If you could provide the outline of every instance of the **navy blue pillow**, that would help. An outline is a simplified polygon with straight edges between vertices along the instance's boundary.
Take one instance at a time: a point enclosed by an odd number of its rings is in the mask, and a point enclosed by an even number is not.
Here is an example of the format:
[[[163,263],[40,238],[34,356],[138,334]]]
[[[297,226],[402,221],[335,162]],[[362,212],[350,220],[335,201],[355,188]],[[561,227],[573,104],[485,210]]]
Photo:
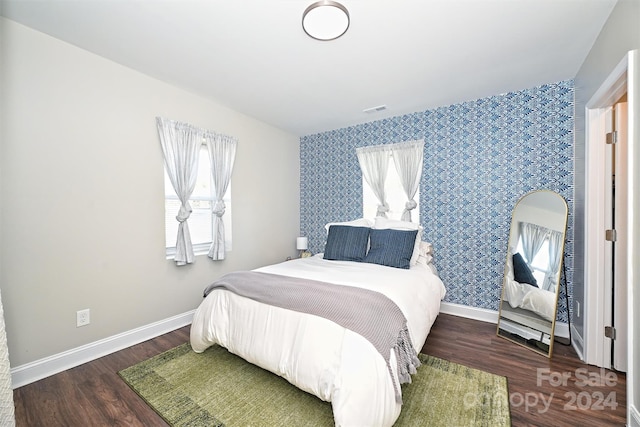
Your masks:
[[[515,281],[521,283],[526,283],[537,287],[537,282],[531,270],[523,258],[519,253],[515,253],[512,257],[513,262],[514,276]]]
[[[370,231],[370,248],[368,253],[363,262],[378,264],[398,268],[409,269],[418,230],[373,229]]]
[[[329,260],[341,260],[361,262],[365,258],[368,244],[370,229],[369,227],[358,227],[339,225],[330,225],[323,258]]]

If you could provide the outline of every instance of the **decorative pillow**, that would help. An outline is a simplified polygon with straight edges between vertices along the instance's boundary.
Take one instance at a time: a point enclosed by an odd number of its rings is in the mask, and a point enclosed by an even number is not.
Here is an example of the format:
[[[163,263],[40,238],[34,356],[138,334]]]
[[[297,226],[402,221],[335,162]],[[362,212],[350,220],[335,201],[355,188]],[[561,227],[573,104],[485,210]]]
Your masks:
[[[368,246],[370,230],[372,230],[368,227],[337,225],[330,225],[323,258],[329,260],[340,260],[361,262],[365,258]]]
[[[416,264],[419,256],[419,249],[422,238],[423,227],[416,223],[405,221],[388,219],[383,217],[376,217],[373,229],[384,229],[407,230],[417,230],[416,239],[411,258],[410,265],[412,266]]]
[[[537,287],[537,282],[532,272],[523,258],[519,253],[515,253],[512,258],[513,258],[514,280],[520,283],[526,283]]]
[[[335,225],[353,226],[358,227],[366,227],[370,228],[372,227],[374,223],[372,220],[364,218],[361,218],[350,221],[342,222],[337,222],[327,223],[325,226],[325,230],[326,228],[328,234],[330,226]]]
[[[409,269],[418,230],[371,229],[370,236],[370,247],[369,251],[364,259],[364,262],[378,264],[398,268]]]

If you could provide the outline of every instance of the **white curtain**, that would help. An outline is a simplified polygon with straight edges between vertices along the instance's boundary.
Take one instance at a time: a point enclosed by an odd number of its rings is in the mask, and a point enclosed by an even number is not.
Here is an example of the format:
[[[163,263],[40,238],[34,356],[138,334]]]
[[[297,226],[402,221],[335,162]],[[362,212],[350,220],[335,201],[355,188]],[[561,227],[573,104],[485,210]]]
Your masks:
[[[193,263],[195,259],[187,221],[192,211],[191,207],[188,201],[194,189],[197,177],[198,159],[199,152],[202,142],[202,131],[188,124],[157,117],[156,119],[158,131],[163,152],[166,171],[173,187],[181,203],[176,219],[179,223],[177,235],[175,261],[178,266]]]
[[[407,197],[406,205],[400,220],[411,222],[411,211],[418,206],[414,199],[419,186],[422,170],[424,146],[424,140],[418,141],[414,141],[396,144],[391,145],[393,155],[394,163],[401,181],[401,183]]]
[[[356,153],[365,181],[369,184],[379,203],[377,210],[376,216],[385,217],[389,209],[385,196],[385,184],[388,168],[390,151],[388,146],[371,146],[356,148]]]
[[[528,264],[532,263],[535,256],[542,246],[548,234],[548,229],[531,223],[521,222],[520,225],[520,232],[524,256]]]
[[[223,216],[226,208],[223,198],[227,191],[229,184],[233,168],[237,144],[237,140],[229,136],[218,134],[211,132],[206,132],[204,136],[208,149],[211,164],[212,180],[215,198],[213,210],[213,240],[207,256],[215,260],[223,260],[225,257],[225,232],[223,220]]]
[[[548,250],[549,260],[549,273],[545,282],[543,289],[551,291],[554,291],[553,286],[556,282],[559,276],[559,269],[561,262],[560,254],[562,246],[563,233],[556,231],[549,231],[549,238]]]

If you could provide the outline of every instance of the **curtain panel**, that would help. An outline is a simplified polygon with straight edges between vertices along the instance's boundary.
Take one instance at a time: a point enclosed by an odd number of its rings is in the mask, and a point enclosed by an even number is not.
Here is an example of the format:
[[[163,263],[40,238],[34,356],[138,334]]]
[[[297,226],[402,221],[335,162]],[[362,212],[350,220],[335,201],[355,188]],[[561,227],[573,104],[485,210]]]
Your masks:
[[[211,132],[205,132],[204,137],[209,153],[214,194],[215,198],[213,210],[213,234],[212,243],[209,250],[208,255],[212,260],[223,260],[225,257],[225,232],[223,218],[226,207],[223,198],[227,191],[231,177],[235,158],[237,144],[237,140],[232,137]]]
[[[549,238],[548,252],[549,260],[549,267],[550,273],[547,277],[546,282],[542,288],[554,292],[553,285],[556,283],[560,273],[561,256],[560,256],[563,244],[562,238],[564,233],[556,231],[549,231]]]
[[[399,143],[355,148],[357,156],[365,180],[371,188],[379,203],[376,216],[386,217],[386,213],[390,210],[386,200],[385,189],[385,184],[387,177],[389,160],[389,156],[393,157],[395,166],[401,181],[403,189],[407,197],[407,201],[401,219],[405,221],[411,221],[411,210],[415,209],[417,205],[414,199],[418,189],[422,172],[424,145],[424,139]]]
[[[356,149],[357,156],[364,178],[371,188],[379,203],[377,210],[376,216],[385,217],[389,209],[385,196],[385,185],[388,169],[390,151],[387,146],[374,146],[370,147],[361,147]]]
[[[197,180],[199,150],[202,142],[202,130],[188,124],[157,117],[156,122],[163,153],[165,167],[170,181],[181,203],[176,219],[179,223],[176,244],[175,262],[179,266],[193,263],[195,259],[187,220],[192,212],[189,199],[194,189]]]
[[[520,233],[524,255],[526,261],[530,266],[535,256],[541,248],[545,241],[549,231],[547,228],[534,224],[524,222],[520,222]]]
[[[393,155],[394,163],[407,198],[404,210],[400,220],[411,222],[411,211],[418,206],[414,199],[418,189],[422,172],[423,157],[424,149],[424,140],[419,140],[396,144],[391,145]]]

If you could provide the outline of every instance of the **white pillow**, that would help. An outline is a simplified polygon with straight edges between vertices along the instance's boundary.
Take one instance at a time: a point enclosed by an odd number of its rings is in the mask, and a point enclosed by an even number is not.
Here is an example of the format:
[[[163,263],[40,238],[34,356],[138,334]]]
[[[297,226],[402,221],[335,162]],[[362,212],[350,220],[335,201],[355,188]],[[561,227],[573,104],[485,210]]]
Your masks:
[[[419,245],[420,255],[426,256],[429,255],[433,256],[433,247],[431,243],[423,241],[421,241]]]
[[[512,254],[516,252],[515,248],[508,247],[507,255],[506,260],[506,267],[505,265],[507,279],[510,280],[514,281],[514,275]]]
[[[420,243],[422,240],[423,227],[416,223],[398,220],[394,220],[382,217],[376,217],[372,228],[377,229],[385,229],[408,230],[410,231],[415,230],[419,230],[416,234],[416,239],[413,252],[410,261],[410,266],[416,265],[420,252]]]
[[[331,225],[341,225],[348,226],[363,227],[367,227],[371,228],[374,224],[372,220],[364,218],[360,218],[355,220],[343,222],[336,222],[328,223],[324,226],[328,234],[328,232]]]
[[[419,244],[419,256],[417,261],[418,263],[422,262],[424,264],[430,264],[433,259],[433,247],[431,243],[422,241]]]

